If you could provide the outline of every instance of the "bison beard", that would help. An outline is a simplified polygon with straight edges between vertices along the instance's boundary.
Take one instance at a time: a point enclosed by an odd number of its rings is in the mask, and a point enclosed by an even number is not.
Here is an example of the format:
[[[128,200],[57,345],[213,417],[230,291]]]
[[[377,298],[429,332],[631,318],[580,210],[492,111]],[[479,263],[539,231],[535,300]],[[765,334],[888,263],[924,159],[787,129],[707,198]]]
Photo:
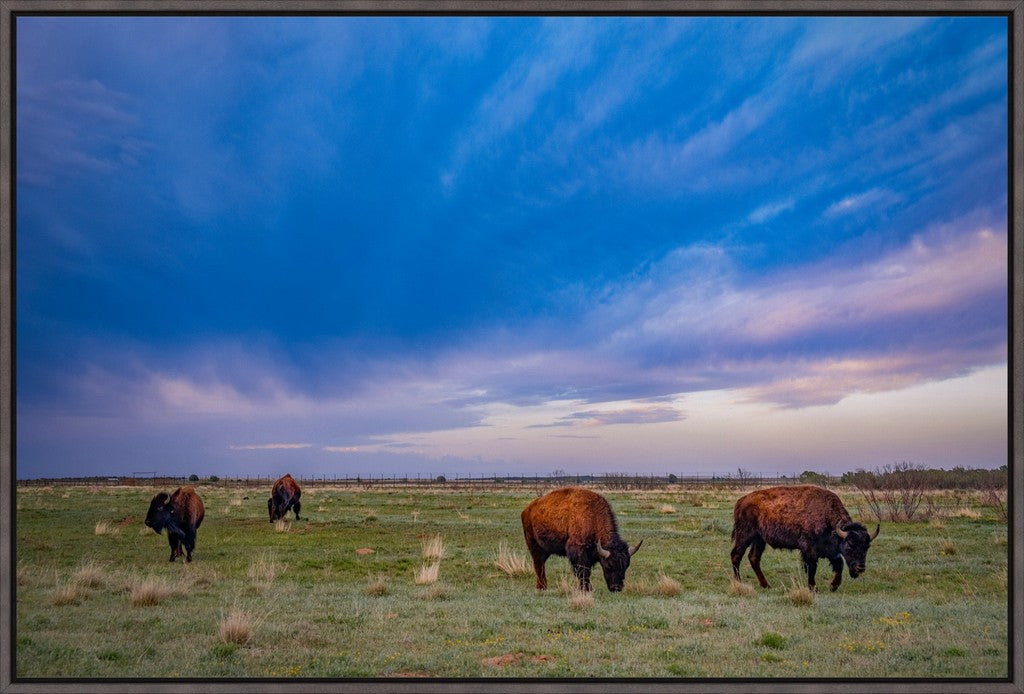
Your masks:
[[[641,542],[631,549],[618,535],[615,517],[609,504],[601,495],[582,488],[572,487],[555,490],[531,502],[520,515],[527,545],[533,560],[539,590],[547,589],[545,562],[550,555],[566,556],[578,579],[580,590],[591,590],[590,576],[593,564],[600,562],[608,588],[614,592],[623,590],[625,572],[629,567],[631,556],[640,548]]]
[[[299,515],[301,506],[300,501],[301,489],[290,474],[286,474],[275,482],[272,488],[271,496],[268,500],[268,510],[271,523],[284,517],[288,510],[294,510],[296,520],[300,520]]]
[[[810,589],[816,590],[815,577],[818,561],[823,558],[829,561],[834,573],[831,585],[833,592],[841,583],[844,558],[853,579],[864,571],[868,547],[878,534],[880,526],[871,535],[862,524],[853,521],[837,495],[825,489],[811,485],[797,485],[761,489],[744,496],[736,502],[734,509],[733,544],[731,559],[734,576],[740,578],[739,567],[744,551],[750,546],[748,558],[761,586],[767,589],[769,585],[760,567],[760,559],[766,545],[781,549],[799,549]]]
[[[153,497],[145,522],[146,526],[159,533],[166,528],[171,551],[169,561],[173,562],[179,556],[186,555],[186,562],[190,562],[194,551],[197,531],[204,517],[204,507],[201,499],[191,485],[176,490],[172,495],[162,491]]]

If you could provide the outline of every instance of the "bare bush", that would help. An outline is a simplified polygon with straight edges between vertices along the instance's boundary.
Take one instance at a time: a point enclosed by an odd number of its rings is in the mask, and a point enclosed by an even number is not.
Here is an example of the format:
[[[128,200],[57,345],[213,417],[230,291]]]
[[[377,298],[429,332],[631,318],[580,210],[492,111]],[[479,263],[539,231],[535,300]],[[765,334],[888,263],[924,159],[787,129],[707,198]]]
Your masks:
[[[893,465],[887,465],[872,472],[860,470],[853,474],[852,480],[878,521],[912,521],[922,515],[921,510],[927,484],[927,475],[924,469],[906,462]]]

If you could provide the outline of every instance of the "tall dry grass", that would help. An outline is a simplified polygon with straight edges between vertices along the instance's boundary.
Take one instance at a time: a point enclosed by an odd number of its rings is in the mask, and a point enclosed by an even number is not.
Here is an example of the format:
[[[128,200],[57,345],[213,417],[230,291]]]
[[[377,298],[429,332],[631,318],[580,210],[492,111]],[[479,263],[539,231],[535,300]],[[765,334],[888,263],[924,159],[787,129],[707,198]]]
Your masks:
[[[134,606],[153,606],[178,593],[167,581],[158,577],[150,576],[142,579],[135,579],[130,586],[130,600]]]
[[[524,554],[515,551],[510,548],[507,542],[503,541],[499,543],[497,555],[494,564],[501,570],[509,576],[513,576],[532,573],[532,569],[527,560]]]
[[[416,584],[423,585],[431,584],[437,581],[439,577],[440,565],[439,563],[431,563],[433,564],[422,565],[416,574],[414,580]]]
[[[281,566],[276,560],[266,554],[262,554],[250,560],[247,575],[253,587],[259,590],[264,590],[271,585],[280,572]]]
[[[237,607],[232,607],[228,614],[222,617],[218,629],[219,640],[223,643],[230,643],[244,645],[250,642],[253,636],[256,625],[256,621],[253,616]]]
[[[424,559],[428,561],[438,562],[444,557],[446,552],[442,535],[436,535],[421,542],[422,548],[422,554]]]

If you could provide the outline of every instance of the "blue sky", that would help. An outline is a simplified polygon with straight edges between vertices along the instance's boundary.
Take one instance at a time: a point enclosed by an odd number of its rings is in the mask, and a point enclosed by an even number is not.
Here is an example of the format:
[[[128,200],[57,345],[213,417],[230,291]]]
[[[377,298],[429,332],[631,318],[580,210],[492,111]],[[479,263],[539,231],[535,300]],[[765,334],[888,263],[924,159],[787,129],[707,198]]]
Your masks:
[[[845,471],[906,461],[933,467],[995,467],[1007,462],[1007,35],[1003,17],[121,17],[17,17],[16,405],[18,477],[94,474],[463,474],[632,471],[666,473]]]

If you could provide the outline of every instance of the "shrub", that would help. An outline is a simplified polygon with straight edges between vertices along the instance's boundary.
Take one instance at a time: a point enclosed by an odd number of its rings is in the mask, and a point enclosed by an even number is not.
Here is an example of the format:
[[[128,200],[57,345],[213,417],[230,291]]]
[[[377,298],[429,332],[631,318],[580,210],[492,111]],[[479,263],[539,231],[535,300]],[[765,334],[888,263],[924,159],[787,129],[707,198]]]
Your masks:
[[[189,483],[190,482],[198,482],[200,478],[197,474],[190,474],[188,478]]]
[[[755,642],[757,645],[777,650],[785,648],[786,644],[786,638],[781,634],[774,632],[764,632],[758,641]]]

